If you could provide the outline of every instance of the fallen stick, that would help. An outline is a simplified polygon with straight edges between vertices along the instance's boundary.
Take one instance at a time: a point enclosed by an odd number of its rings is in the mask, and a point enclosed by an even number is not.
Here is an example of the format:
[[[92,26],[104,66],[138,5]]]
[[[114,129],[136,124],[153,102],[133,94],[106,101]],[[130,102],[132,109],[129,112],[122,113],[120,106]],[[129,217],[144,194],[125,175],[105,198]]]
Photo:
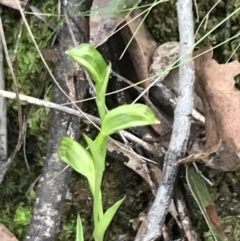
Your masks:
[[[174,184],[176,179],[178,169],[178,165],[174,164],[185,154],[191,125],[191,114],[193,109],[194,83],[194,77],[195,75],[193,61],[191,60],[194,43],[194,32],[192,6],[192,0],[178,0],[177,5],[178,20],[180,37],[180,55],[179,82],[179,95],[174,115],[173,130],[170,143],[169,148],[165,156],[163,171],[163,176],[154,201],[149,211],[147,220],[146,221],[146,227],[142,239],[138,237],[134,240],[148,241],[152,241],[161,236],[164,223],[172,197]]]

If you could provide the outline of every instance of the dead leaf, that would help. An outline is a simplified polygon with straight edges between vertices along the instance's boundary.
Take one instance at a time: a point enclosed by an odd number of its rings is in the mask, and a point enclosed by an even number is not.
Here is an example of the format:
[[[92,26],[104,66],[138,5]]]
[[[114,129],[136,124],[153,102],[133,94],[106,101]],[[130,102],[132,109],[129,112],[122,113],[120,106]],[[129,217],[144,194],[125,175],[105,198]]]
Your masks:
[[[142,162],[142,160],[125,145],[115,140],[116,141],[109,140],[109,142],[108,151],[113,152],[114,152],[119,149],[118,154],[121,154],[126,157],[126,162],[123,163],[143,178],[151,189],[155,191],[157,188],[159,184],[159,182],[161,178],[161,170],[155,165],[151,165],[150,171],[147,167],[146,164]]]
[[[169,89],[173,91],[176,96],[178,96],[179,88],[179,67],[177,67],[173,69],[169,71],[171,72],[165,74],[161,77],[162,81],[162,83],[168,87]],[[194,91],[194,112],[196,108],[196,110],[203,114],[204,113],[204,109],[203,104],[199,96]],[[163,71],[165,70],[167,66],[164,67],[164,63],[161,63],[162,72]],[[173,57],[171,65],[174,61],[175,61]],[[159,81],[156,84],[158,86]],[[156,65],[156,69],[157,71],[157,67]],[[173,49],[172,51],[174,51]],[[166,53],[167,55],[167,52]],[[163,59],[164,61],[164,58]]]
[[[157,47],[157,43],[153,39],[143,23],[141,23],[142,19],[139,15],[141,13],[140,10],[135,10],[130,13],[126,18],[127,26],[121,30],[122,35],[124,40],[127,45],[134,34],[134,38],[128,47],[128,51],[131,57],[137,76],[139,80],[144,80],[149,78],[149,68],[152,56]],[[146,88],[149,84],[150,80],[143,82],[143,86]]]
[[[219,148],[215,153],[211,154],[208,158],[203,160],[205,164],[215,169],[221,170],[224,171],[234,171],[239,169],[240,167],[240,151],[235,144],[232,139],[223,139]]]
[[[54,63],[56,63],[59,57],[59,55],[58,48],[55,46],[51,47],[47,47],[42,49],[41,52],[45,59],[45,60],[50,61]]]
[[[151,83],[152,82],[158,78],[158,80],[155,84],[155,85],[162,89],[162,84],[163,84],[169,88],[176,96],[178,96],[179,90],[179,67],[174,67],[168,71],[164,73],[170,65],[172,65],[179,57],[180,46],[178,42],[166,42],[158,47],[154,53],[152,58],[152,62],[149,69],[150,75],[151,76],[155,76],[157,77],[151,79]],[[195,110],[200,111],[200,113],[204,113],[203,103],[202,102],[198,95],[194,92],[194,111],[192,112],[195,112],[194,116],[198,115]],[[160,75],[159,77],[155,75]]]
[[[150,75],[150,76],[154,76],[155,75],[160,74],[163,72],[172,64],[179,58],[180,46],[179,42],[166,42],[158,47],[154,53],[152,59],[152,63],[149,69]],[[161,77],[159,80],[159,82],[163,81],[166,76],[167,76],[168,72],[164,73],[166,74],[161,75]],[[177,81],[178,83],[178,79],[177,77]]]
[[[186,166],[186,177],[187,183],[194,199],[196,200],[197,204],[200,209],[203,216],[209,228],[212,235],[216,241],[222,241],[226,237],[223,231],[222,230],[219,217],[218,217],[216,209],[214,203],[213,198],[209,191],[206,183],[202,178],[193,168],[189,168],[189,166]]]
[[[221,225],[220,219],[217,213],[216,207],[213,205],[209,205],[206,207],[206,211],[209,218],[212,224],[215,226],[221,236],[222,235],[225,239],[226,237],[226,236]]]
[[[150,84],[150,78],[149,69],[152,59],[152,57],[157,47],[157,43],[153,39],[143,23],[142,23],[142,17],[140,16],[141,12],[140,10],[134,10],[131,14],[126,17],[127,26],[120,31],[122,35],[126,45],[129,44],[130,39],[132,41],[128,47],[128,51],[130,55],[139,81],[145,80],[142,85],[146,89]],[[154,130],[161,135],[166,132],[166,125],[160,124],[151,125]],[[131,39],[134,36],[132,40]]]
[[[206,143],[204,152],[208,152],[220,142],[219,148],[206,159],[204,160],[205,164],[215,169],[226,171],[232,171],[240,168],[240,127],[239,123],[240,111],[240,91],[235,88],[235,82],[234,77],[240,73],[240,64],[237,60],[226,64],[218,64],[216,60],[212,59],[212,51],[204,54],[195,59],[196,83],[196,90],[203,102],[205,110],[206,123],[205,127],[206,135]],[[194,55],[196,56],[204,52],[210,48],[208,47],[196,51]]]
[[[146,218],[146,214],[142,213],[140,213],[138,217],[130,220],[130,222],[132,225],[132,227],[134,231],[138,231],[138,229],[140,225]]]
[[[139,4],[140,0],[133,0],[129,1],[123,0],[94,0],[91,10],[90,17],[90,43],[97,47],[101,45],[108,40],[108,39],[115,31],[118,26],[124,21],[124,17],[130,12],[125,9],[130,9]]]
[[[90,17],[90,43],[97,47],[101,45],[107,41],[109,37],[113,34],[116,29],[124,20],[124,18],[102,18],[98,16],[93,16],[95,17]]]
[[[220,143],[219,141],[219,143],[210,150],[209,150],[206,152],[199,150],[198,149],[198,153],[193,153],[191,154],[187,157],[182,159],[177,162],[179,164],[187,164],[185,163],[200,161],[207,158],[212,154],[213,154],[219,149],[221,141]]]
[[[0,0],[0,4],[14,9],[19,10],[19,6],[16,0]],[[27,1],[25,0],[23,1],[19,1],[20,6],[24,9],[26,6],[28,2],[28,0]]]
[[[2,224],[0,222],[0,240],[3,241],[18,241],[18,239],[9,231],[7,227],[6,227]]]

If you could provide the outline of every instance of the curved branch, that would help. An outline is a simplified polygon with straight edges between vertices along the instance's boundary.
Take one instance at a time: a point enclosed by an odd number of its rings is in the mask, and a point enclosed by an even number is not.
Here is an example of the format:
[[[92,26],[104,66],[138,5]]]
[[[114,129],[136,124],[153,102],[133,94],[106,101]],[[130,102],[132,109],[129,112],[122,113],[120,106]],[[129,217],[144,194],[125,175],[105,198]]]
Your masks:
[[[161,232],[172,197],[173,189],[177,174],[178,168],[176,163],[185,153],[191,125],[191,113],[193,109],[194,77],[195,75],[193,61],[191,61],[192,49],[194,46],[194,32],[192,6],[192,0],[178,0],[177,5],[178,20],[180,37],[180,54],[179,85],[179,95],[174,115],[173,131],[168,151],[165,157],[162,180],[157,192],[156,197],[149,211],[146,223],[146,228],[142,241],[153,241],[161,235]]]

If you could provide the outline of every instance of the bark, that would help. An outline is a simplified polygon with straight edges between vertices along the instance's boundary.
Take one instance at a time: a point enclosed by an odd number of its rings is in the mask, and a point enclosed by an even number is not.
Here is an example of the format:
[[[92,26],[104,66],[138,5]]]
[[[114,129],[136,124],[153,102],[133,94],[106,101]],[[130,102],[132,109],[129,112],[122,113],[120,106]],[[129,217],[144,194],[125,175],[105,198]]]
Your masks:
[[[60,224],[60,220],[62,213],[62,209],[68,187],[68,184],[72,171],[70,167],[63,172],[61,172],[66,166],[59,158],[57,153],[60,137],[67,136],[70,131],[77,138],[79,135],[80,122],[79,118],[57,110],[53,110],[48,143],[48,148],[45,162],[39,182],[38,187],[38,195],[34,209],[33,215],[28,232],[25,238],[25,241],[53,241],[58,233]],[[66,80],[73,81],[74,75],[74,64],[65,53],[66,50],[74,46],[72,38],[69,28],[70,27],[78,44],[83,41],[85,37],[80,34],[79,27],[86,36],[87,34],[87,19],[83,17],[74,17],[78,15],[73,14],[73,10],[79,13],[80,11],[84,12],[89,10],[92,2],[87,0],[80,4],[78,0],[68,0],[68,12],[72,13],[70,18],[68,19],[68,23],[64,23],[60,29],[59,36],[60,34],[60,56],[54,74],[58,83],[65,92],[69,95],[69,90],[66,84]],[[59,88],[54,83],[53,90],[53,102],[60,104],[65,103],[69,101]],[[75,89],[78,94],[78,98],[83,98],[85,90],[88,85],[84,79],[84,73],[81,69],[79,83],[81,87]],[[75,25],[76,22],[78,26]]]
[[[6,102],[4,97],[0,97],[0,185],[3,180],[5,174],[7,170],[9,164],[7,160],[7,123],[6,106]],[[4,90],[5,86],[4,72],[3,67],[3,49],[2,40],[0,36],[0,89]],[[2,11],[1,7],[0,6],[0,11]]]
[[[185,235],[189,241],[201,241],[200,237],[195,228],[193,225],[189,211],[184,198],[183,193],[182,195],[183,188],[181,189],[180,185],[177,185],[176,192],[174,195],[174,198],[177,209],[178,210],[179,218],[181,221],[182,225]]]
[[[177,5],[178,20],[180,37],[180,57],[181,55],[179,74],[179,95],[174,115],[173,131],[168,151],[165,157],[162,180],[157,192],[156,197],[149,211],[145,233],[142,241],[152,241],[157,239],[161,234],[166,215],[172,198],[173,189],[178,169],[176,162],[186,153],[186,147],[190,131],[191,121],[191,113],[193,109],[194,83],[194,68],[193,61],[190,60],[194,43],[194,32],[192,8],[192,0],[178,0]]]

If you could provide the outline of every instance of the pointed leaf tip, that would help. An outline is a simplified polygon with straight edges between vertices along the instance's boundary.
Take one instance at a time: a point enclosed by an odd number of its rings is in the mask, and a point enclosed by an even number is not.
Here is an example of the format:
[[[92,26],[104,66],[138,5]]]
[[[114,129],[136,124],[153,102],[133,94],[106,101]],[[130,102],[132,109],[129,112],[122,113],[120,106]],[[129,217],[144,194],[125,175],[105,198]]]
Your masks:
[[[58,153],[60,158],[66,163],[78,172],[84,176],[88,179],[91,190],[92,192],[93,190],[95,178],[95,174],[94,163],[91,156],[87,150],[82,146],[78,143],[72,139],[68,137],[63,137],[60,142],[59,147]]]
[[[157,124],[160,122],[159,121],[155,116],[153,112],[148,106],[141,104],[134,104],[132,105],[123,105],[116,108],[108,112],[105,116],[102,123],[102,133],[105,135],[110,135],[117,132],[117,131],[132,127],[148,125],[153,124]]]
[[[99,83],[103,82],[103,81],[105,77],[107,68],[107,64],[101,54],[97,51],[93,45],[84,43],[86,44],[81,44],[78,46],[68,50],[65,53],[71,57],[74,61],[75,62],[80,65],[85,69],[86,69],[89,74],[93,80],[94,81],[99,84]]]

